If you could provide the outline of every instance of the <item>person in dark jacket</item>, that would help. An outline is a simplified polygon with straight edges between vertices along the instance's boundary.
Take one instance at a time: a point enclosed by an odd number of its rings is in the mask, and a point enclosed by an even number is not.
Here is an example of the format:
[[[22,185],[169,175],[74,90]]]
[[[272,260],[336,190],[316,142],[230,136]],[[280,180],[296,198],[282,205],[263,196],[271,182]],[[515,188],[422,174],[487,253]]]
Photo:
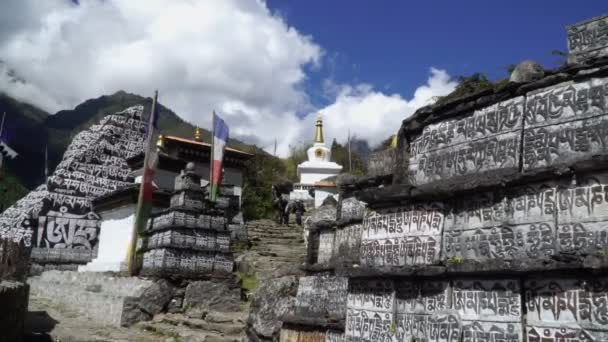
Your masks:
[[[296,216],[296,223],[301,226],[302,224],[302,216],[305,211],[307,211],[305,209],[304,202],[303,204],[302,200],[297,200],[295,203],[294,207],[294,211]]]

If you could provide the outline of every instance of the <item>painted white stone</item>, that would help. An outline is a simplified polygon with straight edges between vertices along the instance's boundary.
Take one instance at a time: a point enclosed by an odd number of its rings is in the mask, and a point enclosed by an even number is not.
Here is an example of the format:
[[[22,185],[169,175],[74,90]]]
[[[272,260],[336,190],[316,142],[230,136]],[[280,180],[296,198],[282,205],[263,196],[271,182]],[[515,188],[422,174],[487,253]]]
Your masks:
[[[519,160],[519,145],[521,133],[524,99],[520,96],[475,111],[468,116],[460,119],[447,120],[426,126],[421,135],[417,137],[411,142],[410,151],[409,171],[411,175],[411,181],[415,186],[459,176],[469,175],[488,171],[517,170]]]
[[[509,322],[520,322],[522,314],[521,301],[521,293],[518,280],[513,279],[511,280],[457,280],[453,282],[452,297],[452,309],[456,311],[463,320],[478,321]]]
[[[370,211],[364,219],[363,224],[361,240],[360,259],[362,264],[370,266],[396,266],[432,264],[438,262],[441,248],[441,235],[444,223],[443,204],[439,202],[413,204],[403,207],[385,209],[377,211]]]

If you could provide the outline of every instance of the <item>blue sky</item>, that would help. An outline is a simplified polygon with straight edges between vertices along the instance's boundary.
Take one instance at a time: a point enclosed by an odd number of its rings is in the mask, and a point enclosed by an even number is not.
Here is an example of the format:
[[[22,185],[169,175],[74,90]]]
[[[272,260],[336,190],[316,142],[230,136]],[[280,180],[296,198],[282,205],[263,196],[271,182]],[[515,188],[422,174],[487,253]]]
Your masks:
[[[505,66],[532,58],[547,67],[556,67],[559,58],[549,53],[554,49],[567,51],[565,26],[602,14],[608,14],[608,1],[535,1],[527,0],[496,1],[466,0],[462,1],[322,0],[268,0],[269,7],[302,33],[313,37],[314,41],[324,48],[327,58],[320,73],[312,73],[308,85],[311,94],[318,94],[319,82],[325,77],[332,77],[339,83],[371,83],[376,89],[389,93],[397,93],[409,97],[428,77],[428,71],[431,66],[444,69],[452,76],[466,75],[476,72],[484,72],[492,79],[507,77]],[[315,101],[324,101],[319,95]]]

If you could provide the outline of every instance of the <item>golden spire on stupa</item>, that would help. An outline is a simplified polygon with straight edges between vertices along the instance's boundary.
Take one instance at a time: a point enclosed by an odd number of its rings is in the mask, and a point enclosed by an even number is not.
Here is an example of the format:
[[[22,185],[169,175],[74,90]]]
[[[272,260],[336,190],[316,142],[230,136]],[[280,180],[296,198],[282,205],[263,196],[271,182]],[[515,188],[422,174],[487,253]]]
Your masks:
[[[316,131],[315,136],[314,143],[324,143],[323,132],[323,123],[321,113],[319,113],[317,117],[316,124]]]

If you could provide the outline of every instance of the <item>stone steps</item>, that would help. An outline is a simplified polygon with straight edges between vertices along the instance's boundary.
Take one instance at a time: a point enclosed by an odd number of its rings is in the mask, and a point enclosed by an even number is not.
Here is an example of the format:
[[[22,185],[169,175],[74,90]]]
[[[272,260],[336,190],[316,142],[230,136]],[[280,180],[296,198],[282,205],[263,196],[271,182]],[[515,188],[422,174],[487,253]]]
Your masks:
[[[304,243],[302,227],[293,224],[288,226],[280,225],[271,220],[262,220],[247,223],[248,234],[250,245],[246,262],[248,266],[245,268],[259,279],[267,279],[273,276],[277,272],[296,272],[305,259],[306,251]]]
[[[137,323],[140,328],[153,331],[161,335],[177,337],[190,341],[211,342],[237,342],[241,340],[245,330],[247,314],[243,312],[231,313],[209,312],[204,319],[192,318],[183,315],[175,314],[163,314],[155,316],[152,321]]]

